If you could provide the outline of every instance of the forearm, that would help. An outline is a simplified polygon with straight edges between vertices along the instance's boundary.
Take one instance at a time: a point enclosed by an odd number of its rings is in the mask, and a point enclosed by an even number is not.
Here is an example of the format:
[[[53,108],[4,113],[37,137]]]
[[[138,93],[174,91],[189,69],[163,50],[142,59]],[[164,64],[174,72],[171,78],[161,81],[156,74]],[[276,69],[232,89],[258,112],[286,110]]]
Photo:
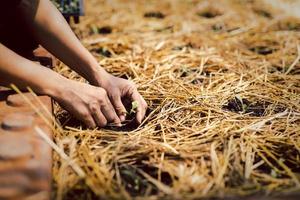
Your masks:
[[[60,87],[65,84],[68,80],[60,75],[49,69],[40,65],[20,56],[9,49],[0,43],[0,84],[6,86],[10,86],[10,84],[14,84],[18,87],[22,89],[28,86],[33,89],[37,93],[46,95],[53,96],[57,93]]]
[[[21,12],[23,12],[24,16],[32,16],[32,12],[36,12],[34,18],[30,18],[26,19],[26,22],[39,42],[49,51],[67,65],[73,69],[92,83],[98,78],[94,77],[97,73],[97,75],[101,74],[105,75],[106,73],[104,69],[100,68],[96,60],[89,52],[80,42],[72,31],[67,23],[63,17],[60,13],[49,0],[30,0],[22,0],[25,2],[27,1],[27,5],[23,3],[20,7]],[[38,1],[36,10],[30,7],[30,4],[35,4],[34,1]]]

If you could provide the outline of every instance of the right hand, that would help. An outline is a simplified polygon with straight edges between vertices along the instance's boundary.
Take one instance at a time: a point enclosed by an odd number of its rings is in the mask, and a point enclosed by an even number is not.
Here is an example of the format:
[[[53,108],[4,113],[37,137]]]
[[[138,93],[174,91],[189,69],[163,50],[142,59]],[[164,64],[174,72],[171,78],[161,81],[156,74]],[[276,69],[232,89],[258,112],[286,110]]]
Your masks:
[[[106,126],[108,123],[112,123],[117,126],[121,126],[121,122],[116,112],[107,95],[105,89],[87,84],[74,81],[68,80],[69,82],[60,89],[53,97],[62,107],[68,111],[78,119],[86,124],[89,128],[102,127]]]

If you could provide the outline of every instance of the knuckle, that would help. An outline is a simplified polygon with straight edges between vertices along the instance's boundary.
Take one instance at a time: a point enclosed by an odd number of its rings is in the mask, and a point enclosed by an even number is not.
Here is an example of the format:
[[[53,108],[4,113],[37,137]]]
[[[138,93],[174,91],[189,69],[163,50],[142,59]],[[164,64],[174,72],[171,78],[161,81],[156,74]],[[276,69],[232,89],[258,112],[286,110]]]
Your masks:
[[[129,84],[129,88],[133,91],[137,90],[137,86],[135,85],[136,84],[131,82],[131,84]]]
[[[136,88],[136,84],[134,82],[130,81],[128,82],[128,86],[134,88],[135,89]]]
[[[91,128],[95,128],[95,124],[92,120],[88,119],[86,120],[84,120],[84,122],[87,126]]]
[[[87,111],[83,111],[81,114],[84,119],[88,119],[90,115],[91,114]]]
[[[107,95],[107,91],[105,89],[101,88],[97,89],[99,90],[99,93],[105,96]]]
[[[144,108],[148,108],[148,104],[145,102],[144,101],[143,106]]]
[[[126,87],[126,90],[130,92],[131,93],[133,93],[137,88],[135,84],[136,83],[130,82],[129,82]]]
[[[110,94],[111,99],[118,100],[119,96],[120,98],[120,93],[118,91],[115,91],[111,92],[111,96]]]
[[[104,119],[100,121],[100,126],[103,127],[107,125],[107,121],[108,120]]]
[[[105,102],[105,98],[101,97],[103,98],[98,98],[98,102],[101,104],[103,104]]]
[[[90,110],[93,112],[97,112],[98,108],[98,103],[96,102],[91,102],[89,105]]]
[[[98,103],[93,103],[91,104],[90,105],[90,110],[94,113],[98,111],[99,109]]]

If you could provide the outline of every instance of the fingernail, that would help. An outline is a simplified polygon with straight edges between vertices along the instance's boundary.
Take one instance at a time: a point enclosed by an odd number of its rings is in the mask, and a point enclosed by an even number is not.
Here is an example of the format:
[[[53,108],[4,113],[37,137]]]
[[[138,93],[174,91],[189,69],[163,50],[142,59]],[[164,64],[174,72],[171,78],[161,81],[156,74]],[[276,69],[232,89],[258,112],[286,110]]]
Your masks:
[[[125,121],[125,115],[121,115],[120,118],[121,122]]]

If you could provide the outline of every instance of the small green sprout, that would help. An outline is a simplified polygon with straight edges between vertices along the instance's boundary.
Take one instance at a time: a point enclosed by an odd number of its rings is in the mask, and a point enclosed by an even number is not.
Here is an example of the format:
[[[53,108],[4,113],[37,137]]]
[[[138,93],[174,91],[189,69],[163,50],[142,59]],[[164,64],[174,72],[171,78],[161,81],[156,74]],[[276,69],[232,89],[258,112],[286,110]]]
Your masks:
[[[235,97],[237,97],[235,98],[239,100],[242,105],[243,103],[243,101],[240,95],[237,94]]]
[[[275,170],[273,168],[271,171],[271,176],[274,178],[278,177],[277,176],[277,174]]]
[[[98,27],[96,25],[92,25],[91,28],[91,29],[93,33],[94,34],[98,34]]]
[[[135,113],[136,113],[136,111],[138,107],[138,102],[136,101],[134,101],[130,104],[132,104],[131,107],[130,114]]]
[[[235,96],[237,100],[238,98],[238,100],[241,104],[242,108],[242,112],[246,112],[246,111],[248,107],[246,104],[244,104],[243,100],[240,95],[236,95],[237,96]]]

